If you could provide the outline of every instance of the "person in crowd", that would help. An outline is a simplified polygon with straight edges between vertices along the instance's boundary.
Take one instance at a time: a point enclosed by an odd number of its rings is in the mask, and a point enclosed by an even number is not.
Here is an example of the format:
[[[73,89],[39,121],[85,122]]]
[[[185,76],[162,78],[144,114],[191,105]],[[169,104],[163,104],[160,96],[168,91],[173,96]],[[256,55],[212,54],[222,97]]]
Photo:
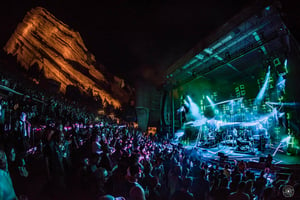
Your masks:
[[[107,195],[100,196],[97,200],[127,200],[123,197],[115,197],[109,194],[105,194]]]
[[[239,169],[237,165],[235,165],[234,164],[233,169],[231,173],[231,178],[235,177],[236,175],[240,175]]]
[[[97,154],[99,155],[103,153],[103,150],[102,152],[100,141],[101,139],[99,135],[95,133],[96,134],[92,135],[92,145],[91,143],[92,147],[92,154]]]
[[[223,170],[223,173],[228,180],[230,179],[231,175],[230,168],[229,170],[229,166],[230,165],[226,164]]]
[[[257,196],[258,200],[262,199],[264,190],[266,186],[267,182],[267,180],[264,176],[264,174],[265,174],[263,170],[260,172],[260,176],[255,180],[254,185],[254,194]]]
[[[268,154],[267,158],[266,156],[265,165],[265,171],[267,174],[270,173],[270,172],[272,165],[273,158],[271,154]]]
[[[107,170],[110,171],[112,170],[114,166],[113,167],[112,155],[111,146],[110,148],[109,143],[105,135],[103,135],[100,143],[101,144],[101,148],[100,152],[102,151],[101,155],[102,159],[101,158],[100,166],[101,166]]]
[[[230,189],[228,187],[228,178],[223,178],[221,181],[220,186],[215,192],[214,196],[214,200],[227,200],[230,193]]]
[[[201,173],[193,175],[195,176],[193,182],[192,181],[191,191],[195,199],[202,199],[206,200],[208,199],[209,189],[209,183],[207,179],[206,178],[206,171],[203,169],[202,168],[200,172]]]
[[[253,180],[247,180],[246,183],[245,189],[245,193],[248,194],[248,195],[250,199],[251,200],[253,200],[255,196],[255,194],[253,192],[253,184],[254,184]]]
[[[143,187],[144,188],[149,188],[150,186],[151,181],[154,176],[153,177],[152,172],[153,168],[151,162],[147,161],[148,160],[143,160],[144,171],[143,169],[144,176],[141,179],[141,184]]]
[[[237,174],[233,176],[231,181],[229,185],[230,190],[231,192],[235,192],[238,188],[238,186],[241,180],[241,174],[237,173],[239,174]]]
[[[250,171],[252,170],[247,170],[245,174],[242,179],[245,181],[251,180],[255,180],[255,176],[253,172]]]
[[[190,200],[194,200],[194,196],[193,195],[190,191],[190,190],[192,183],[192,179],[190,178],[186,178],[186,177],[181,180],[179,185],[180,185],[178,190],[175,191],[171,197],[171,200],[183,200],[181,199]]]
[[[109,172],[104,168],[100,167],[96,169],[96,170],[92,175],[94,181],[91,182],[91,186],[96,186],[96,196],[101,196],[107,194],[108,189],[106,184],[109,178]]]
[[[13,185],[8,169],[8,164],[6,155],[4,151],[2,150],[0,150],[0,199],[11,200],[16,200],[18,199],[15,192]]]
[[[92,173],[91,172],[90,159],[88,158],[83,158],[82,161],[79,171],[80,187],[83,190],[88,190],[90,187],[90,177]]]
[[[144,189],[138,182],[139,178],[140,180],[141,170],[140,165],[136,164],[132,164],[134,165],[129,166],[127,170],[126,179],[126,181],[124,185],[122,185],[123,189],[125,193],[124,197],[129,199],[132,200],[146,200],[146,194]]]
[[[170,170],[168,174],[168,181],[169,195],[172,196],[177,189],[178,191],[180,184],[180,182],[182,178],[182,166],[178,163],[179,164],[174,164],[174,165]]]
[[[68,172],[71,171],[70,158],[69,146],[69,142],[65,140],[64,135],[62,132],[55,130],[54,134],[49,142],[49,146],[48,150],[46,154],[46,160],[47,168],[49,172],[50,176],[50,182],[51,180],[53,186],[58,187],[59,190],[63,190],[67,188],[66,181],[68,174]]]
[[[27,196],[28,188],[28,177],[29,175],[24,158],[16,156],[15,148],[12,146],[8,146],[7,149],[8,167],[10,175],[12,179],[16,194],[19,196],[21,195],[23,196]]]
[[[239,183],[238,187],[236,192],[229,193],[231,194],[228,196],[228,200],[250,200],[250,198],[248,194],[246,192],[245,194],[246,183],[242,181],[242,182]]]
[[[18,119],[15,125],[15,133],[17,149],[19,155],[23,157],[26,157],[27,155],[27,151],[28,151],[30,147],[30,143],[31,125],[27,119],[27,115],[25,112],[21,112],[19,120]]]
[[[262,199],[265,200],[271,200],[276,199],[275,196],[274,188],[272,187],[266,187],[263,192]]]
[[[244,174],[246,171],[247,167],[246,162],[243,161],[245,160],[242,160],[238,162],[238,169],[240,173]]]
[[[146,199],[153,200],[158,200],[163,199],[161,192],[161,185],[159,181],[159,178],[154,176],[150,178],[148,187],[149,193],[148,198]]]

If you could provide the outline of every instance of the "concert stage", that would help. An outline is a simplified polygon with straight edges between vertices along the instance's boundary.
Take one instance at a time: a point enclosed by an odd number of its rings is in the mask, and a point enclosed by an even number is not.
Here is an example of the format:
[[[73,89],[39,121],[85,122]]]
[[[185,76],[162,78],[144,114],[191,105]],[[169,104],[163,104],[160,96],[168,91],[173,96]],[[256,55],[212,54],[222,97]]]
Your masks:
[[[186,147],[195,147],[200,150],[203,159],[218,160],[223,154],[228,161],[243,160],[256,163],[268,154],[274,155],[274,164],[300,164],[299,154],[300,144],[300,98],[297,86],[299,85],[299,45],[291,33],[283,31],[288,29],[277,10],[275,5],[264,6],[262,5],[242,12],[223,26],[219,31],[210,36],[168,69],[164,86],[166,90],[162,111],[162,121],[177,140]]]

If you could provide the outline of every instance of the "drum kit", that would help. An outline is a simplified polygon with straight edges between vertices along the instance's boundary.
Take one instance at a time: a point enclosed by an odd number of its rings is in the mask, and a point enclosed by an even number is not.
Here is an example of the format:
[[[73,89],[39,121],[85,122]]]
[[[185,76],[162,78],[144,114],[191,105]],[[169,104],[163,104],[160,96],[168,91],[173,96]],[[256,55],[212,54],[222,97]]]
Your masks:
[[[198,135],[196,141],[196,146],[207,147],[215,147],[217,144],[217,139],[216,141],[217,136],[215,132],[213,131],[209,131],[208,133],[202,134],[203,132],[199,130]]]

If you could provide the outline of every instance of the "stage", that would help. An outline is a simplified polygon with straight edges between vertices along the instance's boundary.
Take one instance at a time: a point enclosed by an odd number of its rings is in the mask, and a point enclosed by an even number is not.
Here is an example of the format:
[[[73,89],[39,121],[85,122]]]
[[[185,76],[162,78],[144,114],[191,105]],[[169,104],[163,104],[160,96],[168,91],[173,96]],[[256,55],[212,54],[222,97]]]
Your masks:
[[[249,151],[237,151],[238,147],[236,143],[226,144],[226,141],[223,141],[218,144],[206,147],[198,142],[193,142],[174,140],[171,142],[175,145],[181,144],[184,149],[191,151],[192,156],[196,156],[200,159],[212,164],[219,164],[223,165],[226,163],[231,164],[235,164],[241,160],[246,161],[251,166],[258,168],[264,169],[264,159],[270,154],[273,158],[272,164],[274,165],[273,169],[277,170],[289,168],[299,168],[300,171],[300,156],[298,152],[289,153],[286,148],[282,143],[272,144],[269,145],[261,151],[256,147],[250,148]]]

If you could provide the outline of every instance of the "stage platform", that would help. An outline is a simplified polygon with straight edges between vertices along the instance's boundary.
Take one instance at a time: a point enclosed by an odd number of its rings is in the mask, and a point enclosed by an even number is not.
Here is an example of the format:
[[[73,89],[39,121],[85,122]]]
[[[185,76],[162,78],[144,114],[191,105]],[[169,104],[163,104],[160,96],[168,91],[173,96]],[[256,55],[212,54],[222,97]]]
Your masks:
[[[215,163],[225,162],[233,164],[238,161],[243,160],[252,165],[259,164],[263,163],[263,159],[267,157],[270,153],[273,157],[274,170],[276,165],[279,168],[289,168],[291,167],[300,169],[300,155],[292,155],[288,154],[284,149],[278,148],[278,145],[271,145],[263,151],[259,151],[256,147],[248,151],[242,152],[237,151],[236,145],[228,145],[220,144],[210,147],[201,147],[201,145],[196,145],[195,143],[183,144],[181,143],[184,148],[192,151],[192,153],[204,160],[208,162]],[[179,144],[179,141],[174,141],[173,144]]]
[[[263,151],[264,152],[260,151],[256,148],[249,152],[236,152],[236,146],[223,145],[221,143],[213,147],[202,147],[193,143],[188,144],[184,144],[174,141],[173,145],[181,144],[183,148],[190,151],[192,157],[198,158],[201,162],[205,161],[209,167],[214,166],[219,166],[219,169],[221,169],[227,164],[232,167],[242,160],[246,162],[247,168],[252,171],[257,178],[260,175],[261,171],[266,169],[264,160],[270,153],[273,157],[272,165],[269,172],[264,175],[267,179],[269,185],[275,180],[278,175],[282,180],[287,180],[289,174],[293,172],[296,175],[297,179],[300,179],[300,155],[289,155],[283,150],[277,147],[279,146],[271,146]]]

